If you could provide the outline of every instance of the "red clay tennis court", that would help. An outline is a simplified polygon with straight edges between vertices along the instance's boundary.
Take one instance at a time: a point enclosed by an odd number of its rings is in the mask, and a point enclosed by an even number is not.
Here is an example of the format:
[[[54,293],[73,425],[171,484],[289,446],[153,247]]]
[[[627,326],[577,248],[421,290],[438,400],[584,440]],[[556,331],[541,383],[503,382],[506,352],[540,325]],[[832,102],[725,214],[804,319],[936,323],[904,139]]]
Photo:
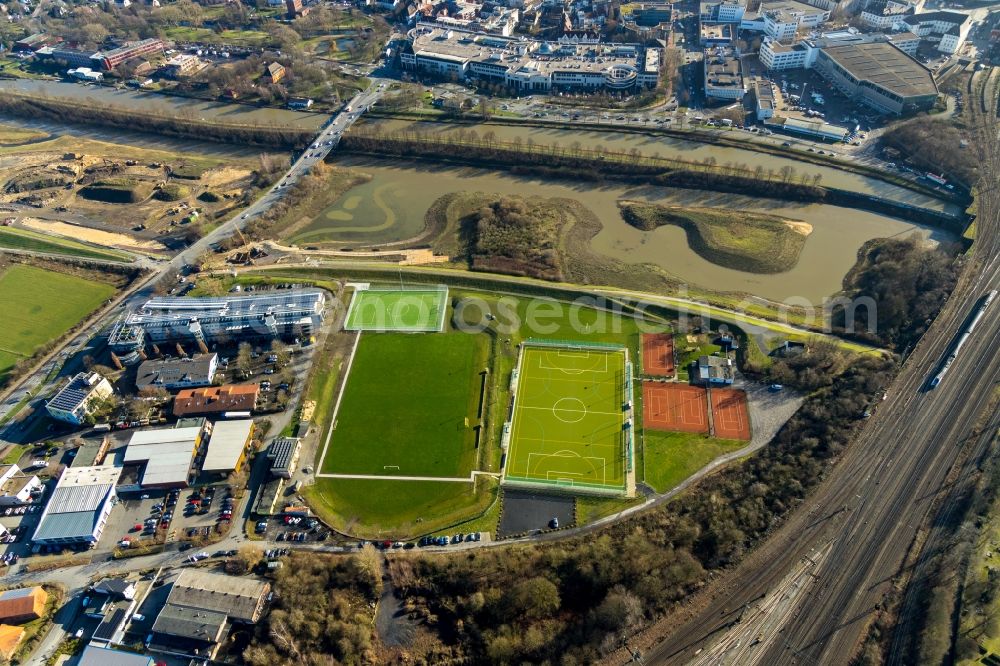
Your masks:
[[[708,407],[705,389],[682,384],[643,382],[644,427],[658,430],[688,432],[705,434],[709,433],[708,416]]]
[[[675,370],[673,352],[673,337],[669,334],[642,334],[643,373],[650,376],[672,377]]]
[[[720,389],[711,390],[711,403],[715,436],[719,438],[749,441],[751,437],[746,395],[744,391],[735,389]]]

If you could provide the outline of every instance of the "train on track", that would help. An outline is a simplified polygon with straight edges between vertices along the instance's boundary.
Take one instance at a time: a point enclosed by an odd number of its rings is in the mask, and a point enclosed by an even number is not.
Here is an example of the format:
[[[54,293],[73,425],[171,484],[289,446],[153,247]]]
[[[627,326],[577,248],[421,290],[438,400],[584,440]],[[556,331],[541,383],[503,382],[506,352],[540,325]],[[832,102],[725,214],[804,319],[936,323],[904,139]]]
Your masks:
[[[939,385],[961,351],[965,344],[991,304],[998,295],[998,290],[992,290],[985,297],[981,299],[980,303],[974,312],[968,324],[954,344],[950,352],[945,360],[939,368],[937,373],[932,377],[928,385],[928,389],[934,389]]]

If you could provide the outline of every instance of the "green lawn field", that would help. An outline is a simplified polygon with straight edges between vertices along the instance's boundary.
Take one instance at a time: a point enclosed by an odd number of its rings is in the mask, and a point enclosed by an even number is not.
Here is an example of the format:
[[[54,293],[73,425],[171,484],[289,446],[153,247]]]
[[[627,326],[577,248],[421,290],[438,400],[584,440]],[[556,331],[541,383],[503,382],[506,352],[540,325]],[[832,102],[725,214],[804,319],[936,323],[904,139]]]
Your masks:
[[[17,264],[9,267],[0,276],[0,305],[6,323],[0,336],[0,375],[4,374],[21,358],[30,357],[41,346],[58,338],[115,293],[115,288],[108,284],[24,265]]]
[[[444,289],[427,289],[403,290],[387,288],[356,291],[352,298],[345,325],[347,330],[413,332],[442,330],[448,292]]]
[[[645,430],[643,435],[645,467],[645,483],[659,492],[667,492],[719,456],[746,446],[747,442],[712,438],[701,434]]]
[[[128,254],[111,250],[105,250],[76,241],[52,236],[24,229],[7,227],[0,227],[0,247],[46,253],[58,254],[120,262],[129,262]]]
[[[440,335],[364,334],[357,350],[337,417],[337,422],[322,467],[324,473],[406,476],[467,477],[475,464],[475,423],[480,395],[481,372],[486,366],[489,346],[487,336],[455,332]]]
[[[476,488],[470,483],[402,481],[389,481],[373,479],[342,479],[316,478],[316,483],[303,489],[305,496],[323,520],[342,532],[366,538],[410,538],[461,524],[487,509],[496,498],[496,483],[481,481]],[[466,531],[488,528],[469,526]]]
[[[579,489],[623,491],[626,483],[625,430],[625,351],[621,349],[548,348],[528,346],[523,349],[517,387],[505,479],[509,482],[525,482]]]

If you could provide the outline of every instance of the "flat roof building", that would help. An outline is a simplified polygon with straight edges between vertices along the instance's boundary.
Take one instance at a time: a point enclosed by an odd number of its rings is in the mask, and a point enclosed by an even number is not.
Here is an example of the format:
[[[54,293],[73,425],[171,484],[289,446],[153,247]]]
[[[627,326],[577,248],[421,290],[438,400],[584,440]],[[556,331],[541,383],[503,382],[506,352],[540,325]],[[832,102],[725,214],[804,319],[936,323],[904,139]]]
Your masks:
[[[321,327],[324,318],[325,292],[318,289],[292,289],[254,294],[237,294],[218,298],[164,297],[151,299],[116,323],[109,337],[109,345],[116,353],[127,354],[141,350],[148,343],[196,341],[226,343],[240,340],[308,337]]]
[[[78,374],[68,381],[46,404],[46,411],[54,419],[76,425],[83,424],[99,405],[113,394],[113,388],[108,380],[96,372]]]
[[[88,646],[84,650],[76,666],[154,666],[155,660],[150,656],[103,647]]]
[[[699,358],[697,365],[697,376],[700,381],[707,384],[718,384],[725,385],[732,384],[734,380],[734,368],[732,359],[725,357],[704,355]]]
[[[905,114],[932,108],[937,98],[938,91],[932,72],[889,42],[870,42],[859,44],[829,46],[820,50],[813,68],[844,95],[886,113]]]
[[[269,470],[272,475],[286,479],[289,479],[294,472],[298,461],[301,442],[300,438],[289,438],[281,437],[272,441],[268,448],[267,455],[269,463]]]
[[[32,539],[36,543],[52,545],[84,543],[95,544],[99,541],[117,497],[115,486],[122,472],[121,468],[110,465],[102,466],[70,468],[65,468],[42,513]]]
[[[215,352],[210,354],[197,354],[188,358],[179,358],[148,360],[141,363],[137,371],[135,383],[138,390],[158,387],[170,390],[207,386],[212,385],[218,366],[218,356]]]
[[[553,43],[522,37],[505,37],[426,24],[421,24],[409,33],[409,43],[400,56],[404,68],[447,78],[472,79],[497,83],[519,92],[545,92],[553,90],[605,90],[622,91],[655,87],[659,79],[660,50],[636,44],[622,44],[575,40],[565,37]]]
[[[811,138],[835,142],[843,141],[849,132],[847,128],[831,124],[821,120],[775,116],[765,122],[768,126],[784,132],[806,136]]]
[[[735,51],[730,48],[720,46],[710,49],[706,49],[704,56],[704,89],[706,97],[728,100],[741,100],[746,91],[741,70],[740,60]]]
[[[218,421],[214,423],[202,467],[202,473],[220,473],[227,474],[241,469],[251,446],[254,430],[254,423],[251,419],[238,420]]]
[[[166,49],[168,45],[162,40],[155,38],[150,38],[126,44],[117,48],[102,52],[94,53],[90,58],[95,68],[108,71],[133,58],[158,53]]]
[[[761,63],[770,70],[781,70],[799,68],[813,69],[848,98],[884,113],[907,114],[932,108],[937,98],[937,87],[931,71],[912,58],[906,51],[916,49],[916,43],[904,33],[890,36],[878,34],[862,34],[849,30],[826,34],[790,45],[768,38],[764,38],[759,54]]]
[[[124,458],[124,465],[145,465],[139,484],[142,488],[175,488],[188,486],[194,471],[194,459],[202,443],[203,431],[202,427],[183,427],[138,431],[133,434],[127,447]]]
[[[204,415],[223,414],[227,412],[250,412],[256,409],[260,388],[258,383],[243,385],[226,385],[182,390],[176,395],[173,405],[173,414],[178,417],[197,415]]]
[[[769,80],[759,79],[754,84],[756,118],[762,121],[772,117],[775,111],[775,99],[773,85]]]

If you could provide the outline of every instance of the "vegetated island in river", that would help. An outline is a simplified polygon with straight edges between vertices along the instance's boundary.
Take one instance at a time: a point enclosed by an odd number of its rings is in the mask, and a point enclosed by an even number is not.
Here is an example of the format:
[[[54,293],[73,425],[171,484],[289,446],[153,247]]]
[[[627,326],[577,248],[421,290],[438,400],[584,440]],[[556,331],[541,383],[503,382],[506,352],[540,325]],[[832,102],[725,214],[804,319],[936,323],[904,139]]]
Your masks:
[[[718,265],[740,271],[764,274],[780,273],[792,269],[797,263],[806,240],[813,227],[808,223],[763,213],[715,208],[667,206],[637,201],[621,200],[617,203],[623,219],[629,224],[641,230],[650,231],[664,225],[676,225],[685,230],[689,246],[703,258]]]

